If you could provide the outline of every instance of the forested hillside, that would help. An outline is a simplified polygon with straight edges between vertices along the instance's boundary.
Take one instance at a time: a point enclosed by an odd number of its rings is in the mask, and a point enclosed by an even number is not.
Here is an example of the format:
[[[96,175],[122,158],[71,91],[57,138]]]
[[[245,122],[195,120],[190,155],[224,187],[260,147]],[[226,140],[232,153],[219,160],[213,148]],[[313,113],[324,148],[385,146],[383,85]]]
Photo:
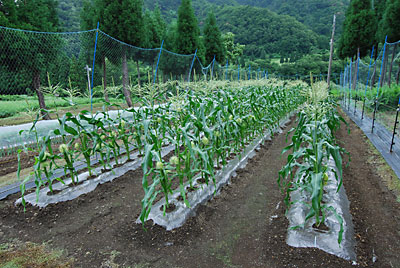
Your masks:
[[[279,14],[289,15],[308,26],[317,33],[324,35],[329,35],[331,31],[331,27],[333,14],[337,14],[337,19],[338,31],[340,34],[342,24],[344,20],[345,12],[351,0],[334,0],[336,1],[328,0],[236,0],[237,3],[244,5],[249,5],[267,8]],[[227,2],[232,2],[231,0]]]
[[[345,12],[351,0],[338,0],[334,1],[330,0],[197,0],[192,2],[197,15],[201,18],[203,14],[206,14],[208,10],[212,9],[213,5],[224,6],[231,6],[246,5],[263,8],[266,8],[279,14],[288,15],[305,24],[312,30],[317,33],[326,36],[330,36],[333,14],[337,14],[337,32],[340,33],[344,19]],[[159,0],[155,1],[151,0],[145,0],[145,6],[152,9],[158,4],[166,15],[173,17],[175,13],[180,3],[180,0],[175,0],[165,1]]]
[[[80,13],[82,8],[83,2],[83,0],[59,0],[58,3],[59,3],[58,8],[58,12],[60,23],[60,27],[62,31],[79,31],[80,29]]]
[[[236,37],[236,41],[242,44],[246,45],[245,55],[257,58],[265,58],[265,54],[278,54],[285,58],[295,59],[310,52],[313,47],[317,47],[318,35],[313,32],[290,16],[279,15],[266,9],[248,6],[226,6],[217,10],[216,14],[218,23],[220,28],[223,32],[233,32]]]
[[[283,15],[279,15],[265,8],[242,5],[239,4],[250,4],[256,6],[262,6],[262,1],[210,0],[197,0],[192,2],[196,14],[201,28],[209,11],[213,10],[216,14],[218,27],[224,32],[233,32],[236,36],[236,42],[246,45],[245,55],[249,57],[265,57],[266,54],[279,54],[281,57],[295,59],[300,57],[301,55],[308,54],[313,47],[326,48],[328,44],[327,37],[323,37],[313,32],[306,26],[299,22],[293,17]],[[59,0],[59,15],[61,28],[66,31],[72,31],[79,30],[79,13],[82,7],[83,0]],[[152,10],[158,6],[167,22],[170,22],[176,18],[178,8],[182,0],[158,1],[144,0],[145,8]],[[320,8],[316,14],[331,12]],[[273,7],[277,5],[272,1],[263,1],[268,3]],[[326,27],[331,27],[329,22]]]

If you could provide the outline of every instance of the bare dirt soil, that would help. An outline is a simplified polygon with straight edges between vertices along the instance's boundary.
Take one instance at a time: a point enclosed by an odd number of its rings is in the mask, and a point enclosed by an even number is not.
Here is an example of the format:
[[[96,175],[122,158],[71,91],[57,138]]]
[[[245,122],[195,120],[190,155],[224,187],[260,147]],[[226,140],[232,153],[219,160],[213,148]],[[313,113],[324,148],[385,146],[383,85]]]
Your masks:
[[[317,249],[308,248],[304,249],[292,248],[285,243],[288,222],[285,216],[285,208],[283,204],[283,196],[276,183],[278,172],[285,163],[285,156],[281,156],[282,149],[286,144],[286,132],[294,125],[293,121],[285,130],[285,134],[276,135],[271,142],[267,142],[243,170],[238,171],[231,184],[223,189],[220,194],[199,208],[196,216],[188,220],[183,227],[169,232],[160,227],[146,224],[147,231],[135,223],[141,209],[140,204],[143,193],[141,184],[142,170],[132,171],[111,183],[100,185],[95,191],[69,202],[53,205],[43,209],[28,207],[25,213],[21,207],[16,208],[13,204],[18,196],[14,195],[4,201],[0,201],[0,244],[14,239],[39,243],[45,242],[55,248],[65,250],[67,256],[74,258],[74,267],[342,267],[354,267],[351,263]],[[336,134],[342,145],[351,153],[353,159],[344,170],[344,185],[351,204],[357,247],[358,265],[364,267],[400,267],[400,204],[396,200],[396,196],[387,186],[377,168],[371,162],[371,147],[359,129],[349,121],[351,133],[347,135],[347,131],[344,127]]]

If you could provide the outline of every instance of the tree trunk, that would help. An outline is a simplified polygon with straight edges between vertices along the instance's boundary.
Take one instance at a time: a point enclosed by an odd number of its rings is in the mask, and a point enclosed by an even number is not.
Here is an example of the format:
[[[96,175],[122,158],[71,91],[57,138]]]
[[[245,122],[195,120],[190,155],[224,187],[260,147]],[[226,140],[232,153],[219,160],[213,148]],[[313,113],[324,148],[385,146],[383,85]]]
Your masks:
[[[386,70],[388,57],[388,53],[385,53],[385,56],[382,62],[383,66],[382,70],[381,79],[380,87],[381,87],[385,84],[384,83],[386,76]]]
[[[376,74],[377,60],[376,62],[378,55],[378,46],[380,45],[376,44],[376,49],[374,53],[374,59],[375,65],[374,63],[374,68],[371,79],[371,88],[373,88],[375,83],[376,78]]]
[[[102,57],[103,73],[103,81],[104,97],[106,102],[109,102],[109,100],[107,88],[107,82],[106,73],[107,75],[106,68],[106,62],[104,54]]]
[[[332,30],[332,34],[330,42],[330,53],[328,69],[328,74],[327,78],[328,90],[330,90],[331,72],[332,66],[334,42],[335,31],[336,19],[336,15],[334,15],[333,22]]]
[[[396,75],[396,84],[398,85],[399,84],[400,72],[400,61],[399,64],[398,68],[399,68]]]
[[[138,85],[140,88],[141,84],[140,78],[141,80],[140,76],[140,72],[139,59],[137,62],[137,69],[138,81]]]
[[[152,64],[151,75],[152,81],[154,81],[154,64]]]
[[[38,97],[39,104],[40,110],[41,108],[41,113],[44,120],[51,120],[50,116],[47,112],[43,111],[48,109],[47,108],[45,104],[45,101],[44,96],[40,89],[40,71],[36,70],[34,71],[33,80],[33,86],[35,90]]]
[[[127,60],[126,51],[124,51],[123,54],[123,63],[122,61],[123,75],[122,79],[123,87],[123,91],[128,107],[132,107],[133,106],[132,103],[130,91],[128,89],[128,73]]]
[[[390,68],[389,66],[388,82],[389,87],[391,87],[391,77],[393,64],[396,52],[397,47],[397,43],[396,43],[393,48],[392,56],[391,61]]]
[[[353,64],[354,71],[353,69],[352,72],[353,76],[352,85],[352,90],[355,90],[357,85],[358,68],[359,60],[358,62],[358,57],[355,57],[355,60],[356,64]],[[359,53],[359,49],[358,47],[358,51]]]

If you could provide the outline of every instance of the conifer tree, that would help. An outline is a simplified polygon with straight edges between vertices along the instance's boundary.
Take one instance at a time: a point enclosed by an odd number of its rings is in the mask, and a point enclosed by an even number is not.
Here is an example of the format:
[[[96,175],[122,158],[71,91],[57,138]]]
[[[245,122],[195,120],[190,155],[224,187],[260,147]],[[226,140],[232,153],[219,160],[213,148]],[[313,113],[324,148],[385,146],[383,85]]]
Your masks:
[[[178,10],[177,33],[176,48],[179,53],[186,54],[190,54],[195,52],[199,47],[199,39],[200,31],[197,20],[195,16],[193,7],[192,6],[191,0],[182,0],[181,4]]]
[[[386,5],[387,1],[385,0],[373,0],[373,6],[375,17],[376,24],[379,26],[374,29],[376,30],[375,37],[377,43],[382,42],[385,38],[385,31],[381,28],[383,28],[383,17],[386,9]]]
[[[205,23],[204,30],[204,38],[205,52],[205,56],[206,64],[210,62],[215,58],[219,63],[224,63],[225,59],[225,55],[224,46],[222,40],[221,34],[217,25],[216,24],[216,19],[214,13],[209,13]]]
[[[377,26],[374,28],[375,32],[374,39],[375,37],[374,44],[375,42],[374,58],[376,62],[378,56],[379,50],[379,44],[383,42],[385,39],[385,37],[381,30],[382,26],[382,20],[386,5],[386,0],[372,0],[372,4],[375,16],[375,21]],[[372,71],[371,85],[374,85],[377,76],[377,72],[376,71],[377,66],[375,63],[373,73]]]
[[[381,26],[380,28],[381,34],[388,37],[388,42],[392,43],[400,40],[400,0],[388,0],[384,14],[382,20]],[[397,44],[393,45],[391,63],[389,69],[388,78],[387,78],[389,87],[391,84],[391,77],[393,64],[397,49]],[[399,71],[396,76],[396,81],[398,84],[399,76]]]
[[[376,30],[376,23],[374,11],[369,0],[352,0],[347,10],[343,28],[343,32],[340,38],[338,52],[340,58],[353,57],[357,54],[357,50],[359,49],[361,57],[367,55],[373,44]]]
[[[12,27],[16,27],[18,23],[17,18],[17,14],[15,2],[14,0],[4,0],[0,1],[0,26]]]
[[[239,64],[239,59],[243,54],[243,53],[245,46],[238,43],[235,44],[235,35],[231,32],[229,32],[225,34],[224,33],[223,38],[224,49],[226,52],[226,56],[230,64]]]
[[[32,75],[32,86],[38,96],[39,106],[42,110],[42,115],[44,119],[48,120],[50,117],[48,113],[43,110],[47,109],[43,93],[41,90],[41,80],[46,77],[46,73],[49,63],[53,61],[57,56],[57,52],[60,47],[61,41],[55,36],[49,38],[45,35],[30,35],[25,41],[19,53],[24,53],[24,55],[19,58],[24,58],[24,62],[16,63],[21,69],[28,70]],[[54,32],[58,31],[59,25],[57,11],[57,2],[54,0],[31,0],[29,1],[16,1],[17,7],[18,27],[27,30]]]
[[[122,0],[118,1],[112,0],[98,0],[101,21],[105,21],[103,28],[106,33],[126,43],[140,47],[144,39],[142,7],[143,5],[142,0]],[[126,46],[122,46],[122,80],[123,92],[128,106],[132,107],[131,95],[128,88],[129,79],[127,61],[129,56],[128,51]]]

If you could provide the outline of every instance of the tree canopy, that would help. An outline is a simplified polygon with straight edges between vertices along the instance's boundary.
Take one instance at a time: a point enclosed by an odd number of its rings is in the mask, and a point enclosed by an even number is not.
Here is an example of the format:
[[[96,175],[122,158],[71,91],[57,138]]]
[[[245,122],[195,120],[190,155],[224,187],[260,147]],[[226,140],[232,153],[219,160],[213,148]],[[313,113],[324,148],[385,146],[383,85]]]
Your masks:
[[[384,14],[382,19],[381,30],[381,36],[388,36],[388,42],[395,42],[400,40],[400,0],[388,0]]]
[[[225,51],[221,36],[221,33],[216,23],[216,19],[214,13],[210,12],[208,16],[203,30],[204,34],[205,56],[206,63],[210,62],[215,58],[218,62],[223,63],[225,60]]]
[[[376,26],[377,25],[374,11],[372,8],[371,1],[359,0],[352,0],[346,13],[346,17],[344,22],[343,31],[339,41],[338,54],[341,58],[356,56],[358,48],[360,51],[360,57],[367,55],[374,43],[375,38]]]
[[[195,52],[200,46],[200,42],[199,38],[200,34],[200,30],[198,24],[192,5],[191,0],[182,0],[181,4],[178,10],[177,33],[176,48],[179,53],[186,54],[191,54]]]

